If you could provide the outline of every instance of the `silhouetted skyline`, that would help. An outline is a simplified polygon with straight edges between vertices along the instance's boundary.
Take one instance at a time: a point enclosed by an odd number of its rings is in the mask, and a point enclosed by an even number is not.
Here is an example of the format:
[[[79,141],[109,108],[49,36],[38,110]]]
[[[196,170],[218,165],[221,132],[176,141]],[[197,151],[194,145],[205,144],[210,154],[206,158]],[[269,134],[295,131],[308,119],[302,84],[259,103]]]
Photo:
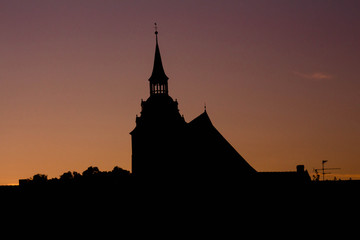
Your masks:
[[[146,101],[141,100],[141,109],[140,116],[136,116],[136,127],[131,131],[132,147],[132,172],[135,177],[149,178],[182,179],[186,178],[201,179],[221,179],[228,178],[238,182],[241,179],[248,179],[256,174],[256,171],[231,145],[218,131],[213,125],[204,106],[204,112],[190,122],[186,122],[178,107],[178,102],[173,100],[169,93],[168,77],[167,77],[162,63],[158,38],[157,24],[155,22],[155,36],[156,40],[153,69],[149,81],[149,86],[150,94]]]
[[[310,171],[314,168],[320,168],[322,160],[329,159],[328,167],[340,167],[337,178],[358,178],[360,174],[359,151],[360,118],[358,73],[360,58],[359,2],[355,1],[294,1],[274,2],[264,1],[174,2],[162,1],[138,3],[109,1],[65,1],[53,2],[35,1],[2,2],[0,20],[0,28],[4,34],[0,40],[1,53],[0,58],[0,184],[11,184],[40,172],[55,177],[67,171],[81,171],[91,165],[109,171],[115,166],[131,170],[131,145],[128,133],[134,126],[134,116],[140,112],[139,101],[149,95],[149,86],[144,83],[151,72],[154,55],[153,36],[153,23],[157,22],[161,31],[160,41],[164,66],[171,83],[171,96],[180,102],[180,111],[188,122],[198,116],[205,103],[212,122],[227,140],[259,171],[286,171],[301,163]]]

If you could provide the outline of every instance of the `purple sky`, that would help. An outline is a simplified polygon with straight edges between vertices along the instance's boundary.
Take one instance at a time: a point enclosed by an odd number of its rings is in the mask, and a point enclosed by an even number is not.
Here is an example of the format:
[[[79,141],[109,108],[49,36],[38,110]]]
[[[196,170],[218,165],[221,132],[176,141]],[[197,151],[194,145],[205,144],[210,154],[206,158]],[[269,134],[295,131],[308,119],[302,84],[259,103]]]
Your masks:
[[[90,165],[97,166],[102,170],[110,170],[116,165],[126,169],[131,169],[131,146],[129,133],[135,126],[135,116],[140,113],[140,101],[149,96],[148,83],[152,68],[155,45],[153,23],[158,22],[159,42],[165,71],[169,79],[170,96],[178,100],[181,113],[188,122],[202,113],[205,101],[212,123],[257,171],[274,171],[295,170],[296,164],[304,164],[312,175],[312,168],[319,168],[323,159],[329,160],[327,167],[341,167],[336,176],[360,178],[360,84],[358,72],[360,68],[360,1],[354,1],[188,1],[49,1],[0,1],[0,174],[0,184],[17,183],[19,178],[26,178],[40,172],[56,177],[68,170],[82,172]]]

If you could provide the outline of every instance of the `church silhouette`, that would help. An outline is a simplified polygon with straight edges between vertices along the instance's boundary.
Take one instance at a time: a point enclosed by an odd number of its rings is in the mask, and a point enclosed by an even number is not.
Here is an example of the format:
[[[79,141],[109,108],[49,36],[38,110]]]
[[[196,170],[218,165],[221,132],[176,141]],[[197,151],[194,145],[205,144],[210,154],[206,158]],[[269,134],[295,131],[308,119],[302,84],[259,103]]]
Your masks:
[[[158,40],[158,32],[156,29],[155,33],[156,41],[154,63],[152,73],[149,80],[150,97],[145,101],[141,101],[141,115],[136,117],[136,128],[131,132],[132,144],[132,174],[137,177],[154,178],[159,177],[169,179],[191,179],[195,178],[208,179],[230,179],[234,180],[263,179],[277,179],[275,180],[297,179],[300,173],[302,180],[304,174],[306,179],[310,180],[308,173],[304,170],[303,166],[297,167],[298,171],[282,173],[258,173],[231,145],[219,132],[213,125],[205,108],[203,113],[188,123],[185,120],[179,111],[178,102],[173,100],[169,94],[168,81],[169,79],[165,73],[161,58]]]

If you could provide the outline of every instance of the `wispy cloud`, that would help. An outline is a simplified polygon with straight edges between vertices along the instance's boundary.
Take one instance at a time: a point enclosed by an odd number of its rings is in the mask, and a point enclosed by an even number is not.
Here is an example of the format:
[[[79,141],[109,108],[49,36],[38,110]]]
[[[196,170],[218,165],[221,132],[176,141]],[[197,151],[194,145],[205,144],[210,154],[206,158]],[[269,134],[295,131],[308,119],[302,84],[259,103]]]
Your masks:
[[[313,80],[324,80],[333,79],[334,77],[335,76],[326,73],[320,72],[316,72],[308,74],[303,73],[299,72],[296,72],[295,70],[294,74],[303,78]]]

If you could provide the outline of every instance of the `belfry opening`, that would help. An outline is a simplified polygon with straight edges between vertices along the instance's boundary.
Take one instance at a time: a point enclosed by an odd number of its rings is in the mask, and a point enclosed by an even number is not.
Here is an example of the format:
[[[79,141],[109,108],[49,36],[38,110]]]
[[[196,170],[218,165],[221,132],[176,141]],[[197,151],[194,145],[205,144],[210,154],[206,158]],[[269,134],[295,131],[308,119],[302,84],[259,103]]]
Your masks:
[[[164,94],[168,95],[168,78],[165,73],[162,62],[158,42],[158,32],[156,29],[155,33],[156,37],[156,42],[155,53],[153,69],[151,76],[149,79],[150,85],[150,95],[160,94]]]

